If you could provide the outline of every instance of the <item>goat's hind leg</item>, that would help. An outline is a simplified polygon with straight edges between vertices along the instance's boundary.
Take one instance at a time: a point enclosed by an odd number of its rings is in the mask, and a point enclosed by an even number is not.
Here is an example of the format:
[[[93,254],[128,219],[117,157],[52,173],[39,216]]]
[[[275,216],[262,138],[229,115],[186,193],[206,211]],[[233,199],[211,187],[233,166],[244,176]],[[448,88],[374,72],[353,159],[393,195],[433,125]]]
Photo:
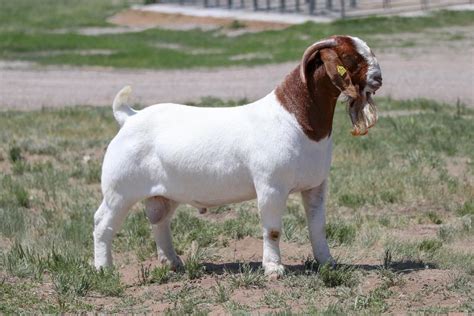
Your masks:
[[[113,205],[108,204],[105,198],[94,215],[94,264],[96,268],[111,266],[113,264],[112,259],[112,242],[114,237],[124,220],[131,205],[126,203],[116,203]]]
[[[171,226],[171,219],[178,205],[178,203],[160,196],[149,197],[145,202],[145,210],[147,217],[152,225],[152,228],[157,248],[158,255],[161,263],[169,266],[174,270],[181,269],[183,265],[181,260],[176,253],[172,243]]]
[[[301,193],[307,219],[311,243],[315,259],[321,264],[330,264],[334,266],[335,262],[330,253],[329,247],[326,239],[325,226],[326,222],[325,217],[325,206],[327,186],[327,179],[319,186]]]

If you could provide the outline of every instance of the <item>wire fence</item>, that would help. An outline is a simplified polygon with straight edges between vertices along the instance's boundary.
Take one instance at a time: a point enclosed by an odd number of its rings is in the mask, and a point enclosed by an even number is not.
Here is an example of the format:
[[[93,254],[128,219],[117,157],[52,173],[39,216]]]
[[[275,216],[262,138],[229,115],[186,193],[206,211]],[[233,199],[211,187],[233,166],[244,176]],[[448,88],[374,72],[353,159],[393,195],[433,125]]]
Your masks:
[[[389,14],[433,9],[465,4],[473,4],[474,0],[160,0],[150,1],[147,2],[170,3],[183,5],[198,6],[208,8],[241,9],[245,10],[262,11],[285,13],[295,13],[315,15],[323,15],[335,17],[348,17],[367,16],[377,14]]]

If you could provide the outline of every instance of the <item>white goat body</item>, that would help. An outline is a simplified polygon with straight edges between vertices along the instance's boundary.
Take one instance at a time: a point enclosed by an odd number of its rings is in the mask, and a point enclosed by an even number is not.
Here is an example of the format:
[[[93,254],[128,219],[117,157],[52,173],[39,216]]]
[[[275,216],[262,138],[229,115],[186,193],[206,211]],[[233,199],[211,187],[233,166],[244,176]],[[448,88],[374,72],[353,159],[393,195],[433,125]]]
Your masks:
[[[117,194],[122,198],[132,201],[139,201],[152,196],[161,196],[180,203],[190,204],[196,207],[212,207],[256,198],[258,193],[262,194],[275,188],[284,193],[297,192],[320,185],[328,175],[331,158],[331,138],[320,142],[311,141],[301,130],[295,118],[280,105],[273,92],[264,98],[248,105],[230,108],[203,108],[174,104],[159,104],[148,107],[127,119],[125,124],[110,144],[104,159],[102,178],[103,188],[114,188],[104,196],[112,197]],[[119,103],[122,96],[119,92]]]
[[[348,43],[354,42],[352,54],[357,54],[357,48],[367,49],[353,38],[342,37],[316,43],[305,52],[304,67],[291,73],[279,88],[254,103],[232,108],[202,108],[168,103],[154,105],[137,112],[128,106],[129,87],[122,89],[114,100],[114,115],[122,127],[108,147],[103,163],[102,180],[103,201],[95,215],[94,243],[96,268],[112,264],[111,246],[112,240],[131,206],[145,199],[146,213],[152,225],[161,262],[177,267],[182,264],[172,245],[170,223],[174,210],[181,203],[203,208],[248,200],[256,198],[262,221],[264,246],[263,263],[266,273],[280,275],[283,271],[278,244],[281,230],[281,220],[289,193],[301,192],[307,216],[314,256],[320,263],[333,262],[324,233],[326,180],[329,174],[332,153],[331,124],[322,124],[326,118],[331,120],[337,96],[346,89],[359,100],[369,100],[369,93],[377,89],[357,83],[364,97],[356,96],[356,90],[347,74],[352,68],[339,75],[330,69],[338,69],[334,63],[342,64],[337,55],[344,55],[334,47],[338,43],[347,50]],[[326,66],[326,72],[320,67],[314,71],[314,78],[307,77],[312,58],[320,58],[314,53],[324,49],[325,53],[320,55]],[[367,82],[375,82],[373,86],[381,85],[380,68],[367,71],[377,78],[367,77]],[[364,106],[370,106],[367,102],[355,102],[360,110],[362,120],[367,120],[363,115]],[[319,120],[308,119],[308,113],[321,113]],[[310,92],[311,88],[317,91],[316,100]],[[371,51],[358,54],[367,58]],[[323,125],[328,127],[312,133]],[[374,68],[379,64],[371,60]]]

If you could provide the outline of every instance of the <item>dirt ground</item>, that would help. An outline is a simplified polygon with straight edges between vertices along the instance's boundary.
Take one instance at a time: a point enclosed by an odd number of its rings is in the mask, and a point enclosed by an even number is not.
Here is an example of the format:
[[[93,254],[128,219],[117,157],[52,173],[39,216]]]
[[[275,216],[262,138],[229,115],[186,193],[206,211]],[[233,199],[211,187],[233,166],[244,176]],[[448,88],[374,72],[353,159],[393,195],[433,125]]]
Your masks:
[[[0,108],[5,109],[37,109],[43,107],[57,107],[79,105],[110,105],[118,90],[129,83],[134,89],[134,102],[146,105],[163,102],[184,102],[194,100],[207,96],[229,99],[247,98],[251,100],[258,99],[273,89],[297,63],[288,63],[247,68],[237,67],[208,70],[203,69],[154,71],[83,68],[13,66],[9,64],[2,64],[0,79]],[[468,106],[472,106],[474,99],[472,58],[474,51],[470,49],[463,52],[450,52],[434,51],[429,55],[425,54],[406,57],[392,53],[378,54],[384,77],[384,86],[377,95],[381,96],[390,96],[396,99],[427,98],[453,103],[459,99]]]

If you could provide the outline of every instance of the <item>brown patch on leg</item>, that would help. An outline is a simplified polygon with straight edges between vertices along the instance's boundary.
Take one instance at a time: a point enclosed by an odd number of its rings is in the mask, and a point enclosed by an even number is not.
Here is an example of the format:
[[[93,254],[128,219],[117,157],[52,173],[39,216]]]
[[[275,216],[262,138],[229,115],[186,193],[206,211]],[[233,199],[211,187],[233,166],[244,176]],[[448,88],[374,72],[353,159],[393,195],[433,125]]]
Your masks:
[[[271,232],[270,230],[269,236],[271,239],[275,241],[279,239],[280,235],[280,232],[278,231],[272,230]]]

